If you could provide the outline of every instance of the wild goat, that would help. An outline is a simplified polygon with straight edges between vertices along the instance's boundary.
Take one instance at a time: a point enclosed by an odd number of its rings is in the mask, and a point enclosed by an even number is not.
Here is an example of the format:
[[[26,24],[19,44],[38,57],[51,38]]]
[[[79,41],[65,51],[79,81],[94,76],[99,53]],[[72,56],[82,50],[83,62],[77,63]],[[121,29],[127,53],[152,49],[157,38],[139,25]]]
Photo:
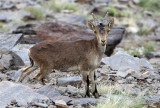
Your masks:
[[[80,71],[84,85],[85,85],[85,97],[90,97],[89,88],[89,83],[91,80],[92,86],[92,92],[96,99],[97,98],[99,97],[99,94],[97,90],[96,80],[95,69],[99,67],[101,60],[106,48],[106,45],[108,33],[114,22],[114,18],[109,18],[108,20],[108,14],[106,14],[104,18],[98,19],[96,18],[94,14],[92,14],[93,18],[93,21],[89,20],[88,23],[88,27],[92,30],[93,30],[96,36],[93,39],[89,40],[69,41],[70,42],[60,41],[61,42],[45,41],[41,42],[29,49],[29,55],[31,62],[31,66],[30,66],[23,71],[17,80],[17,82],[22,81],[24,78],[26,76],[40,67],[40,71],[36,76],[40,82],[44,80],[42,79],[54,69],[59,70],[62,72],[75,71]]]

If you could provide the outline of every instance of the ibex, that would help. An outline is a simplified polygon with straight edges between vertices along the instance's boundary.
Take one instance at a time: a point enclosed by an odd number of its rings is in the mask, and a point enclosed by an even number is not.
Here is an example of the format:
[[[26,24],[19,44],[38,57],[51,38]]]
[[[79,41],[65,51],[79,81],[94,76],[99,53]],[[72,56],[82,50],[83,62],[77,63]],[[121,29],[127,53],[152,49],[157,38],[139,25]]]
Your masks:
[[[23,71],[17,80],[17,82],[22,81],[24,78],[26,76],[37,69],[39,67],[40,67],[40,71],[36,76],[37,80],[42,82],[44,77],[48,74],[54,69],[59,70],[62,72],[75,71],[80,71],[84,85],[85,85],[85,97],[90,97],[89,88],[89,83],[91,80],[92,86],[92,93],[96,99],[100,96],[97,90],[96,80],[95,69],[99,67],[101,60],[106,48],[106,45],[108,33],[114,22],[114,18],[108,18],[107,19],[108,15],[107,13],[104,18],[99,19],[98,20],[94,14],[92,14],[93,18],[93,20],[88,20],[88,27],[92,30],[93,30],[96,36],[93,39],[89,40],[68,41],[63,41],[54,42],[50,40],[44,41],[37,44],[31,48],[29,50],[29,55],[31,62],[31,66],[30,66]]]

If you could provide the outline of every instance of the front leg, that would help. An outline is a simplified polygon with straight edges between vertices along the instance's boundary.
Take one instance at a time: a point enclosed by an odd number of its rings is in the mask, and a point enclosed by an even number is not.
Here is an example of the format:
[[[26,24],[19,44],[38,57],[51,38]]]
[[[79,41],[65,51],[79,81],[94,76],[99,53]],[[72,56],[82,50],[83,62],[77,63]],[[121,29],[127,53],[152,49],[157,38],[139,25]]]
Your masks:
[[[100,96],[97,89],[97,83],[96,85],[97,82],[96,81],[97,79],[94,71],[91,71],[90,74],[92,86],[92,94],[93,94],[95,98],[99,98]]]
[[[85,86],[85,97],[90,97],[89,88],[89,74],[88,76],[87,72],[83,72],[85,73],[82,73],[82,79]]]

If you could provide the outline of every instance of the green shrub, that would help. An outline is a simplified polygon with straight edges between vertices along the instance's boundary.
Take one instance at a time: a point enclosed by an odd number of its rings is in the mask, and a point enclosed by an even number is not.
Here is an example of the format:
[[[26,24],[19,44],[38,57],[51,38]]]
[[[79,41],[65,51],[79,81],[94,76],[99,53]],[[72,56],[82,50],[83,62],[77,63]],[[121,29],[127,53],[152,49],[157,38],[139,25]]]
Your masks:
[[[160,1],[158,0],[140,0],[139,5],[145,9],[150,11],[154,11],[158,9],[160,9]]]
[[[136,48],[136,49],[128,51],[128,54],[132,56],[141,56],[145,53],[143,53],[143,49],[139,48]]]
[[[97,89],[98,87],[98,90],[101,95],[106,94],[110,94],[121,95],[126,94],[126,93],[120,90],[119,89],[119,85],[114,85],[114,86],[103,84],[105,83],[99,83]]]
[[[155,50],[154,45],[152,42],[147,42],[149,43],[145,43],[143,47],[144,47],[144,52],[146,53],[147,52],[151,52]]]
[[[75,3],[63,2],[65,1],[59,0],[53,0],[48,2],[49,9],[54,10],[56,12],[60,12],[62,10],[67,10],[78,11],[78,5]]]
[[[4,28],[2,23],[0,23],[0,29],[3,29]]]
[[[9,31],[9,29],[5,27],[4,27],[3,23],[0,22],[0,29],[4,31]]]
[[[141,98],[135,99],[137,100],[132,100],[121,97],[117,97],[119,96],[115,97],[110,97],[105,99],[107,100],[100,102],[102,103],[98,103],[96,107],[97,108],[147,108],[147,107],[143,105],[143,99]]]
[[[113,7],[109,7],[108,10],[109,14],[116,17],[129,17],[131,15],[131,11],[128,9],[123,10],[119,10]]]
[[[101,95],[106,94],[110,94],[112,95],[108,95],[105,99],[104,97],[102,101],[101,99],[96,106],[96,108],[147,108],[147,107],[143,105],[144,101],[143,97],[144,97],[146,92],[143,91],[138,94],[139,95],[134,96],[134,99],[132,95],[133,93],[132,89],[126,89],[126,90],[121,87],[122,86],[118,84],[112,85],[108,85],[104,83],[100,82],[102,83],[99,83],[97,89],[98,87],[98,90]]]
[[[108,11],[110,15],[114,16],[118,16],[119,14],[117,10],[115,8],[111,7],[107,9],[109,10]]]
[[[151,52],[156,50],[156,47],[155,47],[153,42],[146,42],[148,43],[143,43],[145,44],[141,47],[137,48],[136,49],[127,51],[129,55],[130,54],[132,56],[144,56],[147,52]]]
[[[32,14],[37,20],[41,20],[45,18],[45,13],[43,9],[42,8],[34,7],[28,7],[26,8],[25,9],[25,10],[31,13],[32,13]]]
[[[138,35],[146,35],[150,33],[151,32],[151,28],[147,27],[141,27],[138,31]]]

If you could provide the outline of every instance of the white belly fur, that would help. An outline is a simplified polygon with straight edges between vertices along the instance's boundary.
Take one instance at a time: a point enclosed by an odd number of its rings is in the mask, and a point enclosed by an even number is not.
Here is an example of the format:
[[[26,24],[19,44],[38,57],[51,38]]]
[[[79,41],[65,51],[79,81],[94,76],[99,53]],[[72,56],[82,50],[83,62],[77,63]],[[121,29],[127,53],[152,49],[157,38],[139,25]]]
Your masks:
[[[67,71],[78,71],[79,70],[79,66],[73,66],[69,68],[68,67]]]

